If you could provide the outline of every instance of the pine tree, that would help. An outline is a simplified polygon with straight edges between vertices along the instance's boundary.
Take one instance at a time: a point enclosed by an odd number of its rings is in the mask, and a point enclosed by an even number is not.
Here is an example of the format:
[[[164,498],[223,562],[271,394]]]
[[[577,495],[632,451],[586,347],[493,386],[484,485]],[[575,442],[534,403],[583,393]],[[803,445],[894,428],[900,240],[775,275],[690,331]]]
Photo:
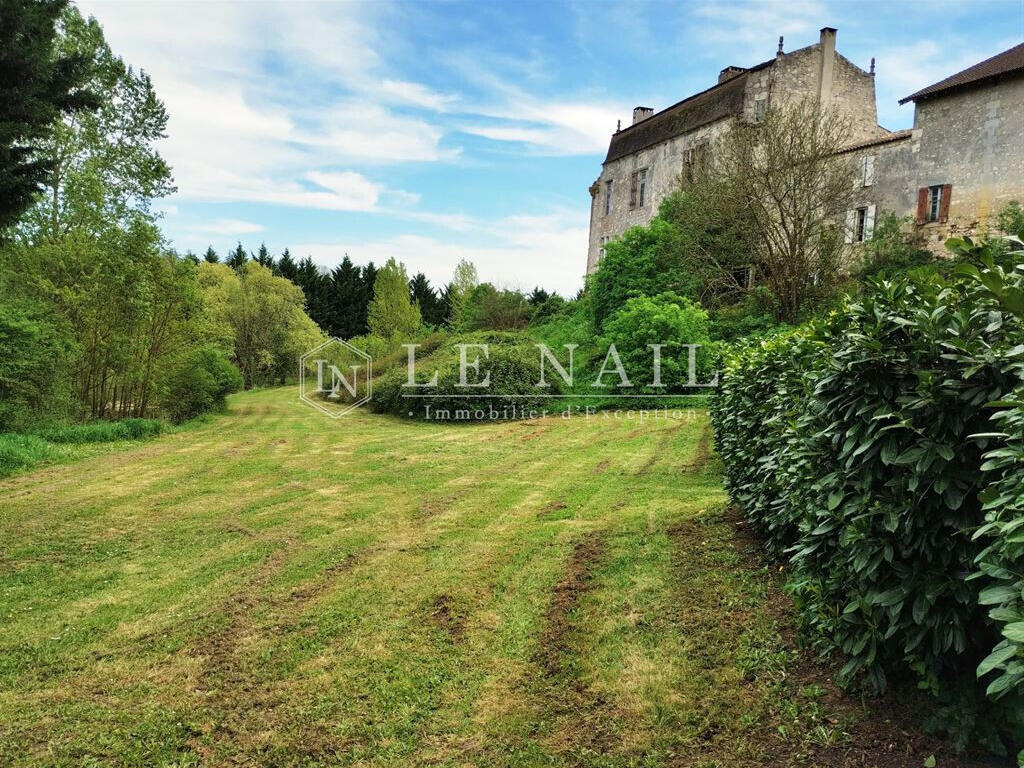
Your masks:
[[[248,255],[241,243],[238,241],[236,248],[228,253],[226,264],[233,269],[237,270],[241,270],[249,259]]]
[[[444,309],[436,291],[431,287],[427,278],[423,273],[418,273],[409,281],[410,298],[419,307],[423,321],[426,325],[439,326],[443,324],[445,320]]]
[[[220,258],[216,251],[215,251],[211,245],[207,249],[204,255],[204,258],[206,262],[215,264],[219,262]]]
[[[275,262],[273,257],[267,248],[265,242],[262,242],[254,259],[263,266],[275,272]]]
[[[277,263],[277,272],[283,277],[295,283],[297,273],[297,266],[290,253],[286,247]]]
[[[361,271],[361,282],[363,290],[359,310],[359,320],[360,334],[365,334],[369,332],[368,313],[369,303],[372,301],[376,278],[378,271],[371,260]]]
[[[299,286],[305,294],[308,314],[321,329],[329,329],[331,324],[330,309],[327,293],[327,280],[313,261],[311,256],[307,255],[298,263],[295,278],[293,282]]]
[[[198,264],[200,260],[196,254],[190,250],[188,250],[183,257],[184,260],[192,263],[193,264]]]
[[[418,330],[421,320],[420,310],[409,299],[409,282],[405,267],[391,258],[376,276],[373,298],[368,309],[368,322],[371,333],[385,339],[410,336]]]
[[[539,287],[535,287],[528,298],[529,305],[536,307],[544,303],[551,295],[545,290]]]
[[[342,262],[332,270],[329,288],[330,324],[330,335],[346,339],[364,333],[365,315],[364,291],[359,268],[353,265],[347,253]]]

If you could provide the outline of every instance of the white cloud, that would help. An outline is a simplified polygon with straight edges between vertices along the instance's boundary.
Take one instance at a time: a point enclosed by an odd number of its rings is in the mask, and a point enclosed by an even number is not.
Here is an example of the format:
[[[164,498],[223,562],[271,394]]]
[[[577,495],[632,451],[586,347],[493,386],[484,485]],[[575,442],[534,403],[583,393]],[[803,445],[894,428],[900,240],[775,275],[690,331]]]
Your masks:
[[[742,2],[704,2],[693,8],[693,15],[708,22],[698,30],[702,40],[733,45],[739,43],[761,45],[779,35],[804,35],[828,23],[830,11],[820,0],[746,0]]]
[[[218,237],[233,238],[242,235],[265,231],[265,227],[257,223],[242,220],[222,218],[187,228],[190,232]]]

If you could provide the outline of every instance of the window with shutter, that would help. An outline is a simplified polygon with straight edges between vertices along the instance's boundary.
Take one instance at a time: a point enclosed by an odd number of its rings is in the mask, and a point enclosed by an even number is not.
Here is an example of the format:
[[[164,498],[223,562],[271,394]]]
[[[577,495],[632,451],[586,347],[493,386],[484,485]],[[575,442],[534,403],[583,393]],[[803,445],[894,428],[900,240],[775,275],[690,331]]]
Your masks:
[[[862,161],[862,186],[867,187],[873,185],[874,166],[874,156],[865,156]]]
[[[948,219],[949,210],[951,195],[951,190],[952,186],[949,184],[941,186],[941,194],[938,215],[938,219],[939,223],[946,223]]]
[[[634,172],[631,176],[630,199],[630,209],[635,208],[637,204],[637,193],[638,173]]]
[[[876,209],[876,205],[871,205],[866,208],[865,214],[864,231],[864,240],[871,240],[873,236]]]
[[[924,224],[927,219],[927,215],[929,195],[929,189],[926,187],[921,187],[918,191],[918,198],[916,216],[916,224]]]

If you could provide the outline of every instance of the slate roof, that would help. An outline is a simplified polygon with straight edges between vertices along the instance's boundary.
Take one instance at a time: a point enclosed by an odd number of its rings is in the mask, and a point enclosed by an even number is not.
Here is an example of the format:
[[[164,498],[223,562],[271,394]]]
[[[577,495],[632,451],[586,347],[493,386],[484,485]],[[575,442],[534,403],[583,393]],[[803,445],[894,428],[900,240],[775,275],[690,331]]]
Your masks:
[[[943,80],[918,91],[900,100],[900,105],[912,100],[917,101],[936,96],[957,89],[987,81],[1007,74],[1024,72],[1024,42],[1010,49],[959,72]]]
[[[694,95],[612,135],[605,164],[725,117],[742,114],[746,80],[749,74],[775,64],[775,58],[757,65],[709,89]]]

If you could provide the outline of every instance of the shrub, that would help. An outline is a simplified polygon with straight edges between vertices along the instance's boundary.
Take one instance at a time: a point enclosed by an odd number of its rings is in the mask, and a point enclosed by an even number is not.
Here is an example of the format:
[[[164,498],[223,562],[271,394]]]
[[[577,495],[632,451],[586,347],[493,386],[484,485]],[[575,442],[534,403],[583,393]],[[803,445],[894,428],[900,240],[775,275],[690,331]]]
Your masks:
[[[630,298],[641,295],[652,296],[667,290],[689,296],[697,295],[698,277],[684,268],[679,257],[679,235],[673,226],[656,217],[647,227],[635,227],[626,231],[621,238],[606,244],[606,252],[597,269],[589,278],[588,286],[593,327],[599,332],[603,330],[604,322]]]
[[[101,421],[36,430],[35,435],[51,443],[89,443],[110,442],[118,440],[140,440],[160,434],[164,427],[164,422],[154,419],[131,418],[120,421]]]
[[[531,312],[531,307],[526,298],[520,291],[510,290],[499,290],[489,283],[482,283],[474,288],[469,295],[462,312],[461,326],[465,330],[519,330],[527,326]]]
[[[0,434],[0,478],[32,466],[42,461],[52,458],[54,454],[53,450],[47,442],[38,436],[19,434]]]
[[[180,359],[165,379],[160,399],[163,409],[174,423],[180,423],[209,411],[222,410],[226,404],[226,396],[242,388],[243,382],[239,370],[216,347],[204,346],[190,351]]]
[[[790,584],[807,627],[824,643],[850,657],[840,676],[865,678],[881,690],[888,674],[916,673],[922,685],[943,698],[970,702],[975,697],[968,682],[983,659],[981,673],[1002,672],[990,695],[1007,694],[998,708],[983,716],[954,705],[944,712],[964,722],[945,724],[955,730],[973,724],[978,736],[994,743],[993,722],[1022,737],[1021,649],[1015,643],[1022,585],[1010,562],[1021,554],[1012,535],[1019,525],[1020,443],[994,444],[995,423],[1015,420],[1013,415],[998,417],[993,405],[1021,385],[1022,327],[982,280],[913,273],[869,286],[864,295],[811,327],[765,340],[735,346],[724,367],[722,387],[712,406],[717,445],[724,463],[730,496],[767,537],[776,553],[785,553],[792,562]],[[999,606],[990,615],[985,602]]]
[[[697,344],[703,347],[709,343],[707,313],[693,301],[666,291],[653,297],[636,297],[630,299],[605,322],[605,345],[614,344],[633,387],[659,392],[682,392],[691,378],[689,366],[689,350],[686,345]],[[706,382],[710,368],[707,351],[701,348],[698,352],[698,367],[692,374],[694,382]],[[660,370],[661,388],[651,388],[653,372],[653,351],[649,345],[664,345],[660,352]],[[613,374],[604,378],[605,382],[617,381],[617,377]]]
[[[891,278],[908,269],[934,263],[937,257],[925,248],[923,236],[918,229],[911,224],[909,217],[900,217],[892,212],[886,212],[881,215],[876,223],[871,239],[862,245],[857,262],[852,271],[854,277],[862,281],[874,278]]]
[[[371,404],[372,410],[408,417],[424,417],[428,404],[432,413],[441,410],[460,420],[491,419],[495,410],[500,418],[513,415],[506,407],[514,404],[517,411],[545,408],[548,401],[543,395],[561,393],[561,379],[547,367],[544,378],[551,385],[543,390],[536,386],[540,379],[540,354],[532,340],[522,334],[502,332],[488,332],[455,335],[431,355],[416,359],[416,381],[426,384],[437,373],[437,385],[429,389],[412,390],[407,384],[407,367],[397,368],[383,375],[375,386]],[[480,376],[470,367],[467,372],[467,381],[471,383],[480,380],[489,373],[490,381],[486,388],[460,387],[460,352],[457,344],[488,345],[488,357],[478,347],[468,347],[465,353],[470,366],[479,355]],[[431,394],[430,399],[416,399],[410,395]]]
[[[43,304],[29,299],[0,296],[0,431],[24,430],[40,422],[65,416],[70,409],[69,365],[73,358],[74,346],[67,325]]]
[[[1009,235],[1013,235],[1024,240],[1024,209],[1018,201],[1010,201],[1000,212],[998,216],[998,226],[1001,231]]]

